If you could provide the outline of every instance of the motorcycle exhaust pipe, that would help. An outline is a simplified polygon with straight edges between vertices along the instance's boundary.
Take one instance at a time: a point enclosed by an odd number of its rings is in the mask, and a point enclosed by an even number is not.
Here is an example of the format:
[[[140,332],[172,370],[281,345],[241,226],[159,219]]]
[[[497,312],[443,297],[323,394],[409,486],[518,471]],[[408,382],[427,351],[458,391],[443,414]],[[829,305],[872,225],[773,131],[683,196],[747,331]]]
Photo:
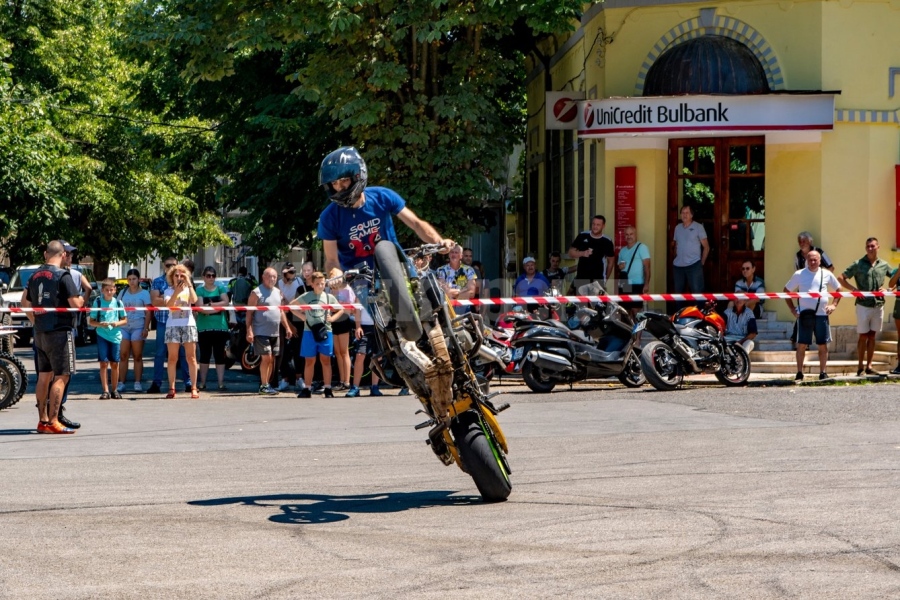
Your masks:
[[[699,373],[701,370],[693,357],[690,349],[684,342],[679,339],[674,340],[673,348],[689,365],[693,370],[694,373]]]
[[[574,370],[572,363],[568,360],[558,355],[537,350],[532,350],[526,355],[526,359],[542,369],[553,372],[561,372]]]
[[[478,357],[485,362],[495,362],[505,368],[507,363],[501,359],[499,355],[490,348],[485,345],[481,345],[478,349],[477,352]]]

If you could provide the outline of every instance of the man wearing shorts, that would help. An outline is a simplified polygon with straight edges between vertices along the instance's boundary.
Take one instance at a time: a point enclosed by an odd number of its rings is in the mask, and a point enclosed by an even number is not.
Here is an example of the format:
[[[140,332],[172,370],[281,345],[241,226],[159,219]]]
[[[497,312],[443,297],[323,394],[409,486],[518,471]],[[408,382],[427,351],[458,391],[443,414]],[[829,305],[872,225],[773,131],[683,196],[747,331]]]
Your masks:
[[[268,268],[263,272],[261,284],[251,292],[248,303],[248,307],[271,307],[267,310],[247,311],[247,342],[253,345],[254,351],[260,358],[260,369],[261,385],[258,392],[263,395],[275,395],[279,392],[269,385],[276,358],[279,354],[279,328],[284,326],[286,338],[290,339],[293,335],[284,312],[277,308],[285,304],[283,296],[276,285],[278,276],[274,268]]]
[[[826,369],[828,356],[827,344],[831,341],[829,317],[840,302],[839,298],[830,303],[831,298],[800,298],[795,308],[793,299],[787,297],[785,300],[791,311],[798,319],[798,336],[796,354],[797,373],[795,378],[798,382],[803,380],[803,366],[806,350],[814,334],[818,350],[820,370],[819,380],[829,379]],[[820,266],[821,256],[817,251],[810,251],[806,258],[806,267],[795,272],[784,288],[785,293],[797,292],[806,293],[823,293],[840,289],[840,283],[832,272]]]
[[[75,430],[62,425],[58,419],[63,393],[74,367],[74,342],[72,334],[75,313],[51,311],[43,314],[27,313],[34,327],[38,377],[36,390],[37,404],[39,415],[38,433],[57,434],[73,434]],[[28,283],[27,291],[22,303],[23,307],[57,308],[61,307],[82,308],[84,301],[69,271],[61,268],[64,251],[63,245],[58,241],[51,241],[44,252],[45,263],[33,274]]]
[[[857,377],[877,374],[872,368],[877,332],[881,330],[884,318],[883,309],[885,301],[884,297],[868,297],[855,299],[858,339],[858,364]],[[838,278],[842,286],[852,291],[884,291],[884,280],[890,276],[891,268],[889,264],[878,257],[879,244],[877,238],[871,237],[866,240],[866,255],[849,266]],[[856,280],[855,288],[849,281],[850,277]],[[865,357],[865,367],[862,365]]]

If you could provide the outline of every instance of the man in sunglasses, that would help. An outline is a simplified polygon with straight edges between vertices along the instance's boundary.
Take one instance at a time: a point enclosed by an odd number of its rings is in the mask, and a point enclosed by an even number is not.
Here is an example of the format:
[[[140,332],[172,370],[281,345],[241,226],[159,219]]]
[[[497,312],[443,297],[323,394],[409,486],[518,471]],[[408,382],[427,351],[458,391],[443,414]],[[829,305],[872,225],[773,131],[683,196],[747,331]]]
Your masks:
[[[154,358],[154,366],[153,381],[147,391],[148,394],[161,394],[161,383],[166,376],[165,365],[167,358],[167,346],[164,342],[166,326],[169,315],[168,310],[161,310],[153,312],[157,323],[156,338],[156,352]],[[163,273],[152,281],[150,294],[153,306],[161,307],[165,305],[163,294],[165,290],[169,285],[166,279],[167,272],[178,264],[178,260],[173,256],[169,256],[163,262]],[[186,392],[191,392],[191,384],[184,347],[180,346],[178,358],[185,383]]]

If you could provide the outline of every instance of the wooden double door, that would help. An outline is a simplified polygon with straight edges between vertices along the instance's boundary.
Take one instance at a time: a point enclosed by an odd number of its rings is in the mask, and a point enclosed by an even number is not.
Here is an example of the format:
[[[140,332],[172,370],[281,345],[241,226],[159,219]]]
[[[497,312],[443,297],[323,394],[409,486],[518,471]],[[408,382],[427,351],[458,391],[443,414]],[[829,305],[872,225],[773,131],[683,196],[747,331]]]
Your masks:
[[[674,257],[673,243],[674,228],[681,223],[680,212],[684,205],[691,205],[694,211],[694,220],[704,226],[710,247],[710,254],[704,268],[705,292],[730,292],[734,290],[734,284],[741,276],[741,265],[748,260],[753,260],[756,266],[756,275],[764,278],[765,218],[765,138],[756,136],[745,137],[673,139],[669,141],[668,160],[668,256],[667,283],[669,291],[673,290],[672,264]]]

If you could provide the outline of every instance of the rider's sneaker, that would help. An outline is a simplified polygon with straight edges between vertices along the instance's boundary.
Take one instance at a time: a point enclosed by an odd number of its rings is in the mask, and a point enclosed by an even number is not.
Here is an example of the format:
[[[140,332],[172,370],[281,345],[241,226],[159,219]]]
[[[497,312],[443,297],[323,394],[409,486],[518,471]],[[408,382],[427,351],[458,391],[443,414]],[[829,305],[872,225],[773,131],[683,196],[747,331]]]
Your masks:
[[[373,384],[370,388],[370,394],[368,395],[375,397],[380,397],[384,395],[380,390],[378,386]]]
[[[352,384],[349,389],[345,396],[346,397],[354,398],[360,396],[360,390],[357,386],[353,385]]]
[[[38,433],[51,434],[74,434],[75,430],[64,426],[57,421],[52,422],[40,422],[38,426]]]

